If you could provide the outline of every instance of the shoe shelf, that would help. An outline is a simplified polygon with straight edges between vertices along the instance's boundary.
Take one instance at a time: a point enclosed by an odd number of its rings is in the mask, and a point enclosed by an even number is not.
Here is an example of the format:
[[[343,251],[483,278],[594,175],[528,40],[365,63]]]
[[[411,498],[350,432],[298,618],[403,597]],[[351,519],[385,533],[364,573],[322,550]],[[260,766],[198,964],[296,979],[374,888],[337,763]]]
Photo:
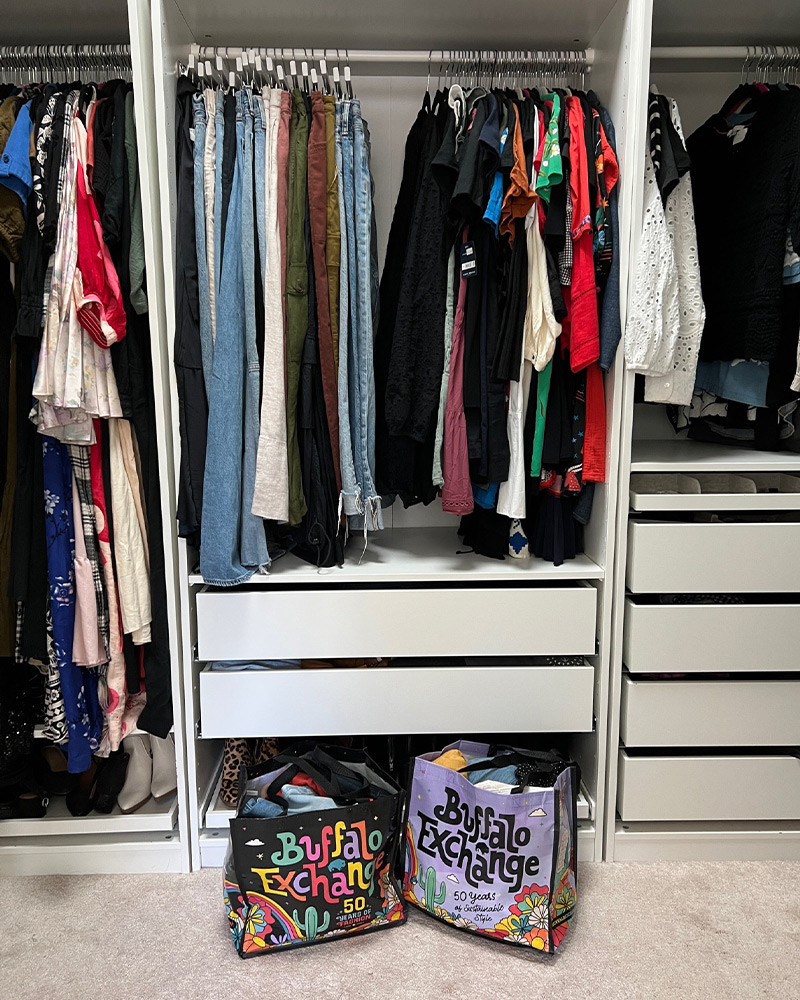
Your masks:
[[[123,815],[117,806],[107,815],[94,812],[82,817],[71,816],[63,797],[55,797],[50,800],[46,817],[0,820],[0,845],[3,838],[20,837],[42,837],[58,835],[74,835],[117,834],[152,832],[170,832],[175,828],[178,807],[177,796],[173,796],[159,803],[152,799],[133,813]]]

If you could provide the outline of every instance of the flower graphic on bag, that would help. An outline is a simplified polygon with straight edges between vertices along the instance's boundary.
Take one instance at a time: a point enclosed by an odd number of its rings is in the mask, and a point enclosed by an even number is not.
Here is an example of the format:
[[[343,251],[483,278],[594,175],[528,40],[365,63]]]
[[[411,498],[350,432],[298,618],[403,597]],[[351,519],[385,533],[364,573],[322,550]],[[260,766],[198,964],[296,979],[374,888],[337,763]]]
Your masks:
[[[549,925],[548,887],[543,888],[536,885],[531,885],[515,896],[516,904],[510,907],[510,912],[521,917],[526,917],[531,927],[548,929]]]

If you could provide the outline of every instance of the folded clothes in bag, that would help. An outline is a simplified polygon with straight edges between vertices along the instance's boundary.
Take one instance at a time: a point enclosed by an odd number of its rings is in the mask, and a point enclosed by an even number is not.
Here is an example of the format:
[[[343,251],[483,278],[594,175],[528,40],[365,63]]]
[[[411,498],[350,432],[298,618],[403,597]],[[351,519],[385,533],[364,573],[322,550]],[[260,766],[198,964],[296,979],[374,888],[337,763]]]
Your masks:
[[[231,841],[224,873],[224,892],[229,923],[238,955],[248,957],[349,934],[392,926],[405,920],[405,910],[393,872],[402,831],[401,788],[363,752],[346,748],[299,743],[261,765],[242,768],[237,816],[230,821]],[[273,816],[244,815],[244,809],[263,808],[278,810]]]
[[[438,919],[463,930],[552,954],[563,940],[575,910],[577,892],[576,861],[578,766],[554,753],[542,753],[461,741],[444,749],[461,753],[468,762],[459,772],[435,763],[440,754],[426,754],[415,759],[409,784],[405,872],[403,882],[403,898]],[[472,783],[472,776],[509,772],[512,782],[497,782],[488,777],[489,789]]]

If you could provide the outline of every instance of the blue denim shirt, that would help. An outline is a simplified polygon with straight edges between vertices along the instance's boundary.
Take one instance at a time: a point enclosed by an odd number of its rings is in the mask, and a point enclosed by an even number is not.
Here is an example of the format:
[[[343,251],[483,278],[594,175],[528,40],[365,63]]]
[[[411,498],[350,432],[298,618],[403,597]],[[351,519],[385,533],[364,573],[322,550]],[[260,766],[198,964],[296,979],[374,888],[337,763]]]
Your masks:
[[[15,192],[22,201],[23,213],[26,212],[28,198],[32,188],[32,175],[30,163],[30,139],[32,127],[30,116],[30,101],[21,107],[0,159],[0,184]]]

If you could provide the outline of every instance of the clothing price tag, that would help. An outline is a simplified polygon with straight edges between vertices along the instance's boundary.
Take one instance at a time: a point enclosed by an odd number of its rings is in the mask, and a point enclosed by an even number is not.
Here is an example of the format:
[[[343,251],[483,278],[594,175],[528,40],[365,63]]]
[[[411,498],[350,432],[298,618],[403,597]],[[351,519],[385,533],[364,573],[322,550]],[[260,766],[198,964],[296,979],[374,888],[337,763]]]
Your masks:
[[[477,265],[474,242],[468,241],[462,245],[460,254],[461,274],[462,278],[466,279],[474,277],[477,273]]]

